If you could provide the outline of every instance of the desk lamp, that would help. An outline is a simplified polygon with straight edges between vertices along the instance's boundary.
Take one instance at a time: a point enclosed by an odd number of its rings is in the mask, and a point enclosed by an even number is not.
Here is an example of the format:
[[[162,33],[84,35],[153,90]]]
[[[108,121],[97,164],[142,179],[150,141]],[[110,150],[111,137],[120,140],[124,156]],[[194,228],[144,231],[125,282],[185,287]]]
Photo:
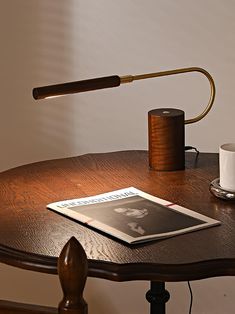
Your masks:
[[[148,116],[149,159],[149,165],[151,169],[159,171],[168,171],[181,170],[185,168],[185,137],[184,124],[190,124],[198,121],[205,117],[212,107],[215,97],[215,85],[212,76],[204,69],[197,67],[190,67],[146,74],[121,76],[116,75],[66,83],[47,86],[39,87],[33,89],[33,95],[34,99],[42,99],[64,95],[108,88],[117,87],[123,84],[132,82],[138,80],[191,72],[199,72],[205,75],[209,81],[210,85],[210,96],[208,104],[202,113],[195,117],[187,120],[184,119],[184,111],[177,109],[168,108],[156,109],[149,111]]]

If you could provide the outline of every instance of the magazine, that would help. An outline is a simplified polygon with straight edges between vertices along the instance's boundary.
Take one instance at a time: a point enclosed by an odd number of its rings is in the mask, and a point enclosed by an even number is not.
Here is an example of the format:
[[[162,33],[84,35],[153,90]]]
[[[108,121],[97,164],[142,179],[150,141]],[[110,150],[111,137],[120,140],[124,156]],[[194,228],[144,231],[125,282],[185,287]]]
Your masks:
[[[170,237],[220,224],[220,222],[196,212],[146,193],[133,187],[122,189],[98,195],[77,199],[61,201],[53,203],[47,205],[47,208],[65,215],[74,219],[82,223],[97,229],[130,244],[143,242]]]

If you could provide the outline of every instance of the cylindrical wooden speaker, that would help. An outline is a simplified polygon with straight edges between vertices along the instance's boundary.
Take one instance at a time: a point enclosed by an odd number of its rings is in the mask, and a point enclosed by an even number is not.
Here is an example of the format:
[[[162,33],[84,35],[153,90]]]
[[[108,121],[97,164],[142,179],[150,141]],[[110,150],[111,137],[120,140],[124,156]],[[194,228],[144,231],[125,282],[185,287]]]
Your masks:
[[[168,108],[164,108],[160,109],[156,109],[149,111],[148,115],[149,145],[149,165],[151,169],[161,171],[168,171],[181,170],[185,168],[185,153],[184,149],[185,145],[184,118],[184,111],[176,109]]]

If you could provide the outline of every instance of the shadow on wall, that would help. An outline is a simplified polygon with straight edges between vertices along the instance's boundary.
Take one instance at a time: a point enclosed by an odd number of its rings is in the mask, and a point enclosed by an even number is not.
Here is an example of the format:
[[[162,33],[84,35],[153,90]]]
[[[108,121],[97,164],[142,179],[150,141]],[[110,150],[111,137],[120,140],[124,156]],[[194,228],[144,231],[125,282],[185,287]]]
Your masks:
[[[1,55],[2,62],[0,76],[1,90],[0,123],[1,127],[0,138],[0,144],[2,148],[0,158],[0,170],[31,162],[38,160],[54,158],[71,154],[74,146],[75,128],[77,133],[76,117],[74,113],[76,104],[72,97],[62,98],[52,102],[49,100],[34,102],[31,93],[33,87],[55,83],[68,80],[75,80],[74,73],[75,69],[73,56],[76,55],[73,40],[74,24],[74,13],[73,6],[77,1],[66,1],[62,0],[52,1],[23,0],[19,1],[11,0],[2,0],[0,6],[0,33],[2,42]],[[60,289],[57,278],[49,276],[19,270],[0,264],[1,279],[4,284],[0,292],[1,298],[57,306]],[[102,287],[90,279],[88,295],[88,302],[94,304],[96,313],[101,313],[110,308],[114,312],[113,301],[102,291]],[[99,292],[99,298],[97,301],[97,288]]]
[[[53,84],[65,80],[73,80],[74,68],[73,57],[74,53],[73,32],[74,11],[73,7],[76,1],[52,1],[2,0],[0,13],[1,57],[2,61],[0,79],[1,87],[1,100],[0,115],[1,119],[0,146],[4,147],[0,159],[0,170],[24,163],[63,156],[71,154],[75,133],[75,121],[73,97],[59,99],[55,102],[45,101],[34,101],[32,97],[32,88],[36,86]]]

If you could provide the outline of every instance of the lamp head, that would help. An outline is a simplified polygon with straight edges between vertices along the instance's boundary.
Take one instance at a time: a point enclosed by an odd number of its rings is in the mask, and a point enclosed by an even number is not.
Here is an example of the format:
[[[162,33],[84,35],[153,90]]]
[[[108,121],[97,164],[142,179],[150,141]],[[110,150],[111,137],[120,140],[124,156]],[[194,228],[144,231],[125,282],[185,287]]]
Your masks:
[[[116,75],[105,77],[85,80],[65,83],[47,86],[39,87],[33,89],[33,96],[35,100],[65,95],[90,91],[100,89],[116,87],[120,85],[120,77]]]

